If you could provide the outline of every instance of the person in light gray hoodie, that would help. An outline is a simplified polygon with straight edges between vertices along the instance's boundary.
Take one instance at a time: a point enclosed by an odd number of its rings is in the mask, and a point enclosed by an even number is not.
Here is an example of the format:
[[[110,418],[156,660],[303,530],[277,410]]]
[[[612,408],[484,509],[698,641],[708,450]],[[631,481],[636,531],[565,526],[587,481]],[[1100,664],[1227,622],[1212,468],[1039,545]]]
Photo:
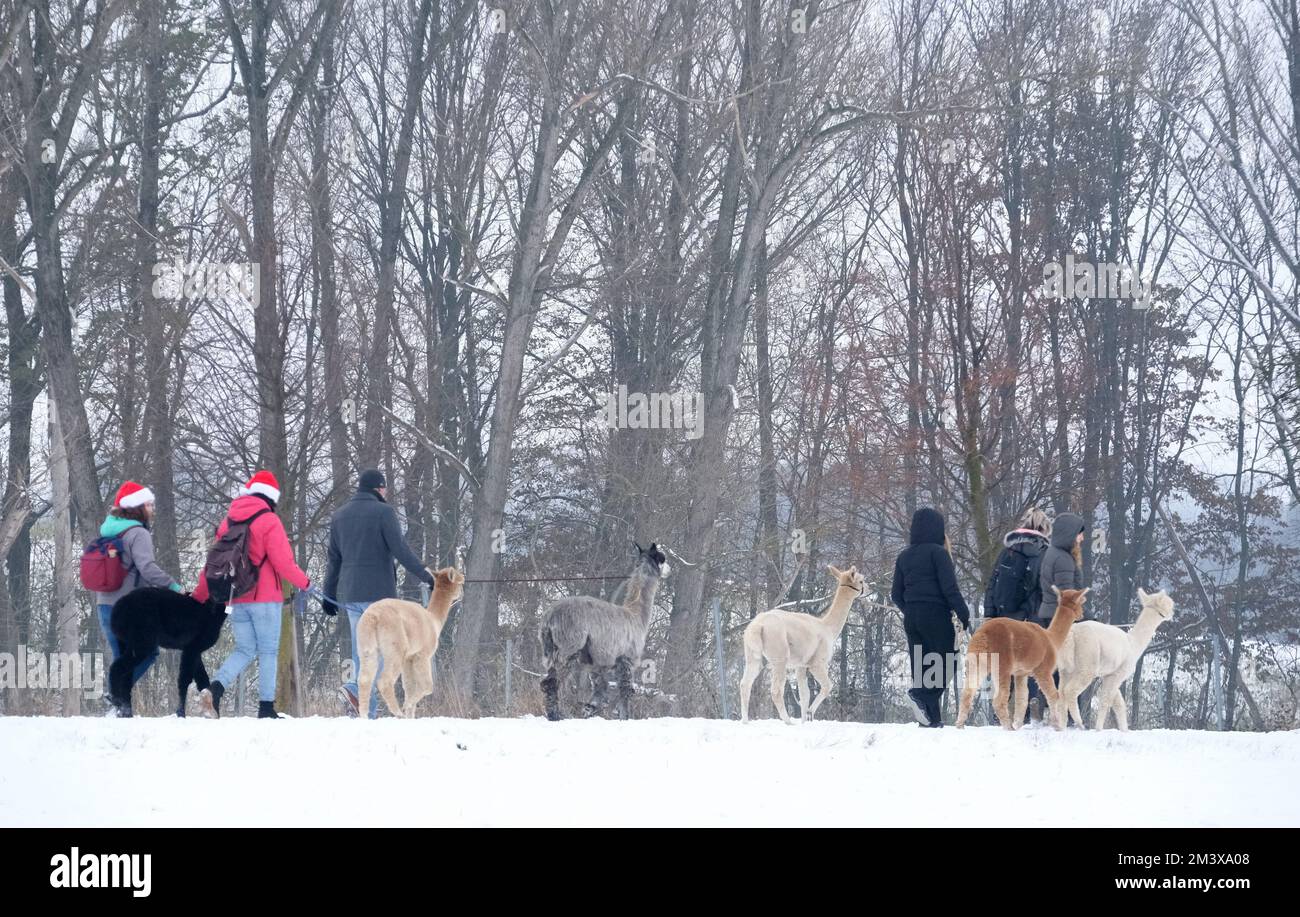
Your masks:
[[[1057,596],[1052,587],[1060,589],[1083,589],[1082,554],[1082,542],[1087,528],[1083,518],[1073,513],[1063,513],[1055,518],[1051,527],[1050,545],[1043,556],[1040,568],[1041,603],[1038,610],[1038,621],[1044,628],[1049,626],[1057,608]]]
[[[150,525],[153,517],[154,495],[150,489],[128,480],[118,490],[112,507],[100,530],[101,537],[119,539],[122,546],[122,560],[128,572],[121,588],[111,593],[95,593],[97,612],[102,631],[115,659],[120,655],[120,647],[111,627],[111,610],[116,601],[136,588],[145,587],[168,588],[176,592],[183,592],[182,586],[156,563]],[[159,655],[156,651],[138,664],[132,674],[132,684],[138,681]]]

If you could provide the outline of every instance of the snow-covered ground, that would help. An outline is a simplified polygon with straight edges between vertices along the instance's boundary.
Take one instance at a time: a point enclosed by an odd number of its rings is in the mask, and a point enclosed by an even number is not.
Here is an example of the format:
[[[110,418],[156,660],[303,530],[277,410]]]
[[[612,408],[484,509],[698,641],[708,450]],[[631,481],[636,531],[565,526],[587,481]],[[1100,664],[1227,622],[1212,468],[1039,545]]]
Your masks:
[[[788,727],[771,720],[748,724],[700,719],[547,722],[538,718],[377,720],[311,718],[271,723],[248,719],[0,718],[0,826],[487,825],[874,825],[1300,826],[1300,732],[1222,734],[1185,731],[1087,732],[1029,728],[1011,734],[995,727],[925,730],[909,725],[820,722]]]

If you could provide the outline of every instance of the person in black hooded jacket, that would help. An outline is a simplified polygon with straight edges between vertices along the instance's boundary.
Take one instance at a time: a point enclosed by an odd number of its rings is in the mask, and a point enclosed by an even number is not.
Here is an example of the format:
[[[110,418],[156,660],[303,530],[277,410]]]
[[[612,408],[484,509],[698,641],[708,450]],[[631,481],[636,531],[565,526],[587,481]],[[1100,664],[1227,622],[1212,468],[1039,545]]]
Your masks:
[[[950,665],[954,659],[956,636],[950,615],[955,612],[963,628],[969,628],[970,612],[958,588],[954,564],[946,545],[944,517],[933,508],[921,508],[912,517],[908,546],[896,559],[891,594],[892,601],[903,613],[904,628],[908,640],[913,682],[908,695],[918,722],[923,726],[942,727],[941,700],[946,689]]]

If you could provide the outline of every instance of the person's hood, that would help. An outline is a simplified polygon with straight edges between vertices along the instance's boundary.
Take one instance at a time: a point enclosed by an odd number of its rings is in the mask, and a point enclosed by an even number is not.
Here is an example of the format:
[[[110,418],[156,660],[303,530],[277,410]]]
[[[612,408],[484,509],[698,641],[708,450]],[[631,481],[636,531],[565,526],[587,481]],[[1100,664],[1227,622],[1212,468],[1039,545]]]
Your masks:
[[[1004,547],[1010,547],[1023,544],[1035,544],[1040,550],[1049,544],[1048,536],[1034,529],[1020,528],[1007,533],[1004,537]]]
[[[1086,525],[1082,517],[1071,513],[1065,513],[1056,517],[1052,524],[1051,544],[1055,547],[1070,551],[1073,546],[1078,535],[1086,530]]]
[[[117,537],[132,527],[141,525],[140,521],[109,515],[100,527],[100,537]]]
[[[229,519],[235,522],[245,521],[254,514],[265,509],[273,509],[265,498],[253,494],[238,497],[232,501],[227,514]]]
[[[912,517],[909,535],[909,543],[913,545],[931,543],[942,546],[945,542],[945,525],[943,516],[935,510],[929,507],[918,509]]]

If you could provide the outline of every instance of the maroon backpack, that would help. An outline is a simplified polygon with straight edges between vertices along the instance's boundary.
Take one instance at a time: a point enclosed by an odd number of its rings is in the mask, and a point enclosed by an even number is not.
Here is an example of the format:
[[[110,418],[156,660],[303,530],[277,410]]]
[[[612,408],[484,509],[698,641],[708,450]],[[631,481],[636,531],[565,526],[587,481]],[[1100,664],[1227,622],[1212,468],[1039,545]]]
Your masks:
[[[252,523],[263,514],[271,512],[270,507],[256,512],[245,520],[235,521],[227,518],[227,531],[216,538],[208,553],[203,572],[211,599],[222,604],[229,604],[232,599],[246,593],[255,587],[258,579],[258,567],[252,563],[249,554],[249,542]]]
[[[123,542],[120,536],[106,536],[97,539],[86,546],[81,557],[80,566],[80,576],[83,587],[92,592],[105,593],[114,593],[122,587],[129,571],[124,558]]]

